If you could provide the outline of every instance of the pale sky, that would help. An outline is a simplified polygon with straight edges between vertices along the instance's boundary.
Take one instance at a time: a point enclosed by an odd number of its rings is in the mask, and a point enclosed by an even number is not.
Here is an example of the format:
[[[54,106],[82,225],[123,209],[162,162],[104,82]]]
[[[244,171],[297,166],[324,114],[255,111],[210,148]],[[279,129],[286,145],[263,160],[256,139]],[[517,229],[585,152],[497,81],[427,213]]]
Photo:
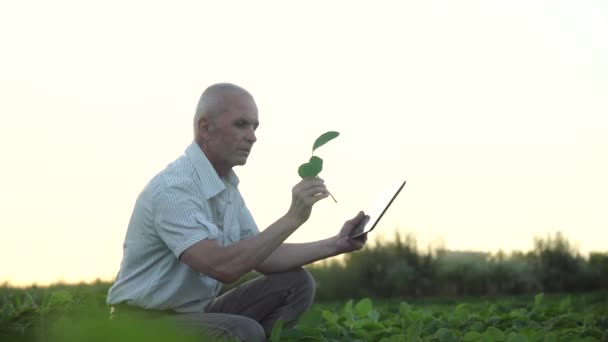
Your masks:
[[[335,235],[344,221],[369,206],[386,185],[406,178],[407,185],[374,233],[392,236],[395,230],[416,235],[422,250],[429,244],[456,250],[498,251],[530,250],[534,237],[561,232],[584,253],[608,250],[608,3],[604,1],[487,1],[304,1],[207,2],[201,1],[7,1],[0,4],[0,152],[3,161],[0,182],[0,279],[15,285],[114,278],[121,260],[123,239],[136,197],[150,178],[179,156],[192,140],[192,117],[200,92],[214,82],[233,82],[250,90],[258,104],[261,124],[257,142],[246,166],[235,169],[241,179],[241,191],[261,230],[288,210],[292,186],[298,182],[297,167],[308,159],[314,138],[327,130],[338,130],[342,135],[314,153],[326,161],[321,175],[339,203],[327,200],[314,207],[312,218],[288,240],[292,242],[310,241]]]

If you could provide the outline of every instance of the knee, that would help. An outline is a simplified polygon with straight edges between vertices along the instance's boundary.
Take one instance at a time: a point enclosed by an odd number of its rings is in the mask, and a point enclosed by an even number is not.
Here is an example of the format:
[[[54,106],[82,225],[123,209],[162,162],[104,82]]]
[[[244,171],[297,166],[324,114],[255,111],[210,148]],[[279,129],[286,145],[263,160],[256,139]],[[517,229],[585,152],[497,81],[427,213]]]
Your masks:
[[[263,327],[256,320],[246,317],[241,317],[235,327],[233,327],[232,336],[240,341],[253,342],[257,342],[266,341],[266,334]]]
[[[311,274],[304,268],[301,267],[286,273],[289,273],[290,281],[289,282],[291,286],[293,292],[300,300],[304,305],[303,310],[307,310],[311,306],[315,296],[316,284]]]
[[[304,292],[308,293],[312,299],[315,293],[316,285],[315,281],[311,274],[304,268],[300,267],[294,271],[295,282],[297,286],[302,288]]]

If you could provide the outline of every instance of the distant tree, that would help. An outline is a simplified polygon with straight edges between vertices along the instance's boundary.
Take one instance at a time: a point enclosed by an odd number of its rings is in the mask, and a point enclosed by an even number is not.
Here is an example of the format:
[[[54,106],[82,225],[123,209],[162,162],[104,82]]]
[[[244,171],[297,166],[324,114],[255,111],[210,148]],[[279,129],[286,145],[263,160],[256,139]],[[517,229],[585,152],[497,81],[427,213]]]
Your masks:
[[[550,235],[545,241],[541,238],[535,237],[533,254],[535,258],[534,266],[534,270],[540,276],[540,280],[545,291],[561,291],[582,290],[577,283],[580,273],[582,259],[576,250],[572,247],[567,239],[558,231],[553,239]]]

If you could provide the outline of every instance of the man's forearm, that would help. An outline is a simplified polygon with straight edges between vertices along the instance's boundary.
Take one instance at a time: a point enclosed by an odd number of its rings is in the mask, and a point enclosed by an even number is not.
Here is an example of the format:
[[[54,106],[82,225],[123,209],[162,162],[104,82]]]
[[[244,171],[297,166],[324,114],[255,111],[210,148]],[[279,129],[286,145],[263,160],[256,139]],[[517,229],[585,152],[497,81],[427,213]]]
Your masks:
[[[198,272],[206,274],[216,279],[225,283],[230,283],[238,280],[241,276],[255,268],[270,256],[302,223],[286,215],[274,223],[258,235],[229,246],[223,247],[213,240],[203,240],[197,243],[182,253],[180,259],[188,265]]]
[[[274,223],[261,233],[249,239],[241,241],[234,245],[228,247],[227,256],[225,266],[230,269],[235,270],[237,274],[241,275],[251,270],[275,253],[289,236],[296,230],[299,225],[286,216]]]
[[[328,238],[328,239],[305,243],[283,243],[262,263],[258,265],[255,269],[262,273],[270,273],[286,271],[298,267],[323,259],[336,255],[335,238]]]

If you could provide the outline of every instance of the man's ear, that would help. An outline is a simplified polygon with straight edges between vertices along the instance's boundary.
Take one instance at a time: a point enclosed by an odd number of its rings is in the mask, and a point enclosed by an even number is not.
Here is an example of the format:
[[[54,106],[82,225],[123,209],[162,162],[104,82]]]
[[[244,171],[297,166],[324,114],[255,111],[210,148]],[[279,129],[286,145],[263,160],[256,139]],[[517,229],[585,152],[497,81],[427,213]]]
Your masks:
[[[202,117],[198,120],[197,125],[198,136],[202,136],[206,135],[209,130],[210,121],[206,117]]]

